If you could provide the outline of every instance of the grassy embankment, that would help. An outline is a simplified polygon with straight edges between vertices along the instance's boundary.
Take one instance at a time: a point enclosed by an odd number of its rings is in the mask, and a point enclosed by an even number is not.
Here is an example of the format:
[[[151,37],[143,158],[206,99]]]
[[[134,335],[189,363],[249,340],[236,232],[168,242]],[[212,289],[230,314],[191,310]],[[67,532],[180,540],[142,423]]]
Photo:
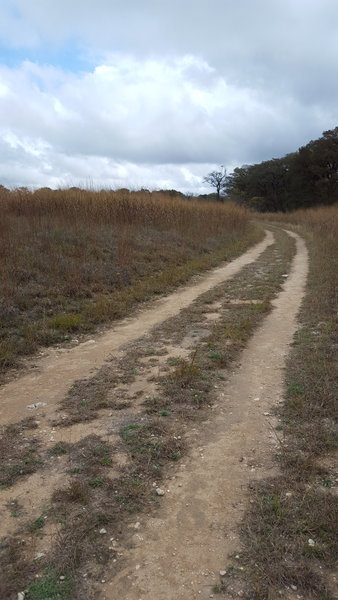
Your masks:
[[[135,192],[94,192],[75,189],[53,191],[46,188],[32,192],[25,190],[7,191],[2,189],[0,193],[1,220],[0,225],[0,375],[10,367],[17,366],[20,356],[34,353],[39,346],[46,346],[69,339],[71,335],[88,332],[99,325],[128,314],[135,304],[157,294],[165,293],[197,272],[211,267],[242,252],[263,234],[249,223],[248,213],[244,209],[230,204],[226,206],[214,203],[189,202],[178,198],[169,198],[159,193]]]
[[[337,597],[337,583],[334,578],[333,571],[338,552],[336,533],[338,529],[337,481],[334,468],[337,463],[337,363],[335,357],[337,346],[336,334],[338,233],[337,228],[337,207],[298,211],[290,214],[269,215],[271,220],[290,225],[306,239],[310,257],[310,268],[305,299],[300,314],[300,327],[295,337],[287,363],[286,376],[285,403],[279,412],[280,422],[277,434],[280,438],[280,475],[257,485],[253,501],[243,526],[243,544],[247,549],[242,557],[250,583],[249,598],[260,600],[281,597],[290,597],[330,599]]]

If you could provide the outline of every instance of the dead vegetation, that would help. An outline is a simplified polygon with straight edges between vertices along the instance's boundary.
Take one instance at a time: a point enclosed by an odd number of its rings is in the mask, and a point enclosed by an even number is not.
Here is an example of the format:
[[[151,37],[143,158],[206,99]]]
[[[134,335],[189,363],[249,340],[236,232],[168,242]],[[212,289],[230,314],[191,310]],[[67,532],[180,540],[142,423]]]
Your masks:
[[[58,583],[57,589],[60,594],[59,574],[68,582],[68,588],[63,587],[64,598],[90,598],[94,590],[88,587],[87,580],[91,581],[91,586],[102,579],[110,562],[110,571],[118,561],[116,568],[120,568],[121,560],[119,550],[120,545],[117,541],[127,537],[126,524],[131,517],[146,507],[151,508],[158,502],[152,480],[161,481],[167,461],[175,461],[182,455],[184,443],[175,433],[171,425],[154,420],[146,424],[134,423],[124,426],[121,432],[121,437],[130,456],[128,467],[117,477],[110,478],[109,472],[113,459],[113,447],[96,436],[90,436],[70,448],[71,479],[65,487],[58,490],[52,496],[49,517],[59,523],[59,532],[51,553],[46,557],[40,587],[46,583],[52,572],[54,584]],[[37,585],[33,583],[29,588],[28,599],[35,598],[32,590]]]
[[[249,517],[242,530],[253,558],[246,562],[246,551],[242,557],[251,585],[248,597],[257,599],[270,598],[281,592],[282,597],[289,590],[293,590],[307,599],[313,598],[328,599],[333,597],[325,580],[327,572],[335,567],[338,550],[337,537],[338,509],[336,497],[325,490],[313,489],[286,476],[257,486],[253,495],[253,505]]]
[[[42,461],[39,451],[39,444],[38,439],[30,435],[30,431],[39,427],[33,418],[27,418],[18,423],[3,428],[0,440],[0,489],[11,486],[19,479],[34,472],[41,467]]]
[[[90,421],[97,418],[99,409],[109,408],[115,410],[127,408],[131,404],[128,402],[119,402],[115,398],[110,396],[109,392],[122,380],[110,366],[105,366],[99,372],[94,379],[76,381],[71,387],[67,395],[61,404],[60,408],[65,410],[67,416],[55,423],[66,426],[80,422]],[[125,373],[122,378],[124,382],[129,381],[132,377],[131,373],[129,376]]]
[[[12,191],[2,189],[0,199],[1,212],[0,235],[0,373],[16,366],[21,356],[34,353],[38,348],[70,339],[72,335],[89,332],[99,325],[128,314],[135,303],[146,300],[155,294],[162,294],[188,279],[191,275],[240,253],[260,237],[261,233],[250,225],[247,212],[239,207],[169,198],[158,193],[120,191],[116,192],[103,191],[97,192],[72,188],[68,190],[41,189],[33,192],[23,189]]]

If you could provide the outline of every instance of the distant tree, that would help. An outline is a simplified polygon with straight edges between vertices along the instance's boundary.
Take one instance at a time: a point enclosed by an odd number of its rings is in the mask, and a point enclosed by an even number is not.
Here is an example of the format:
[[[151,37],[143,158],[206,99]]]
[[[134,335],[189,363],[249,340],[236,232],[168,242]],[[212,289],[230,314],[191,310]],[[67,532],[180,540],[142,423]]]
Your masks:
[[[212,187],[216,189],[217,200],[220,201],[221,197],[221,193],[223,193],[225,188],[226,176],[226,170],[222,165],[220,171],[211,171],[208,175],[204,177],[203,181]]]
[[[296,165],[300,177],[307,180],[308,186],[311,181],[312,187],[312,195],[317,203],[330,204],[337,202],[338,196],[338,126],[335,129],[324,132],[321,138],[310,142],[304,147],[300,148],[298,155],[299,159]],[[303,187],[305,182],[303,181]]]
[[[235,201],[253,208],[259,211],[285,211],[322,204],[330,205],[338,201],[338,126],[333,129],[324,132],[321,138],[310,142],[296,151],[278,159],[274,158],[254,165],[245,165],[236,169],[227,177],[223,187],[228,195]]]
[[[181,192],[174,189],[161,189],[157,191],[162,194],[171,197],[178,197],[178,196],[183,198],[186,195]]]

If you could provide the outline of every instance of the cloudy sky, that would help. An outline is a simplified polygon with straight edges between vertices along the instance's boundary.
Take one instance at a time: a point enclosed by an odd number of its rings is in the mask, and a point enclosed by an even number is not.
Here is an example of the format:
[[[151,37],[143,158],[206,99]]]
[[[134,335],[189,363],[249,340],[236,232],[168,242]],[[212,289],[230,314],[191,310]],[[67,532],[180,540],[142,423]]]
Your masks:
[[[284,155],[338,125],[338,0],[0,0],[0,184],[8,186],[44,186],[91,185],[96,187],[173,188],[196,193],[209,191],[202,182],[203,176],[222,163],[230,172],[233,167]]]

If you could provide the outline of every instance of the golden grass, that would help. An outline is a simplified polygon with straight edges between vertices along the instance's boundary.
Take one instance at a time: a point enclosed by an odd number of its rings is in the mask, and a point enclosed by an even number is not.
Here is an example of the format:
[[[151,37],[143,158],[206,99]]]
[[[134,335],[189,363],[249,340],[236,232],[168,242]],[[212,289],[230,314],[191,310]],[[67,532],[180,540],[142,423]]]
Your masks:
[[[18,356],[34,352],[38,346],[62,341],[75,332],[88,331],[99,324],[128,314],[135,304],[156,294],[164,293],[190,277],[193,273],[209,268],[218,262],[241,252],[262,235],[250,225],[247,211],[239,206],[185,200],[180,197],[173,198],[161,193],[118,191],[92,191],[73,188],[62,190],[41,189],[33,192],[26,189],[10,191],[0,187],[0,207],[1,211],[0,232],[0,371],[16,365]]]
[[[325,206],[320,206],[309,209],[296,210],[289,213],[267,213],[259,217],[267,220],[288,223],[299,226],[308,233],[313,233],[319,235],[324,239],[328,239],[336,242],[338,238],[338,204],[329,207]]]

